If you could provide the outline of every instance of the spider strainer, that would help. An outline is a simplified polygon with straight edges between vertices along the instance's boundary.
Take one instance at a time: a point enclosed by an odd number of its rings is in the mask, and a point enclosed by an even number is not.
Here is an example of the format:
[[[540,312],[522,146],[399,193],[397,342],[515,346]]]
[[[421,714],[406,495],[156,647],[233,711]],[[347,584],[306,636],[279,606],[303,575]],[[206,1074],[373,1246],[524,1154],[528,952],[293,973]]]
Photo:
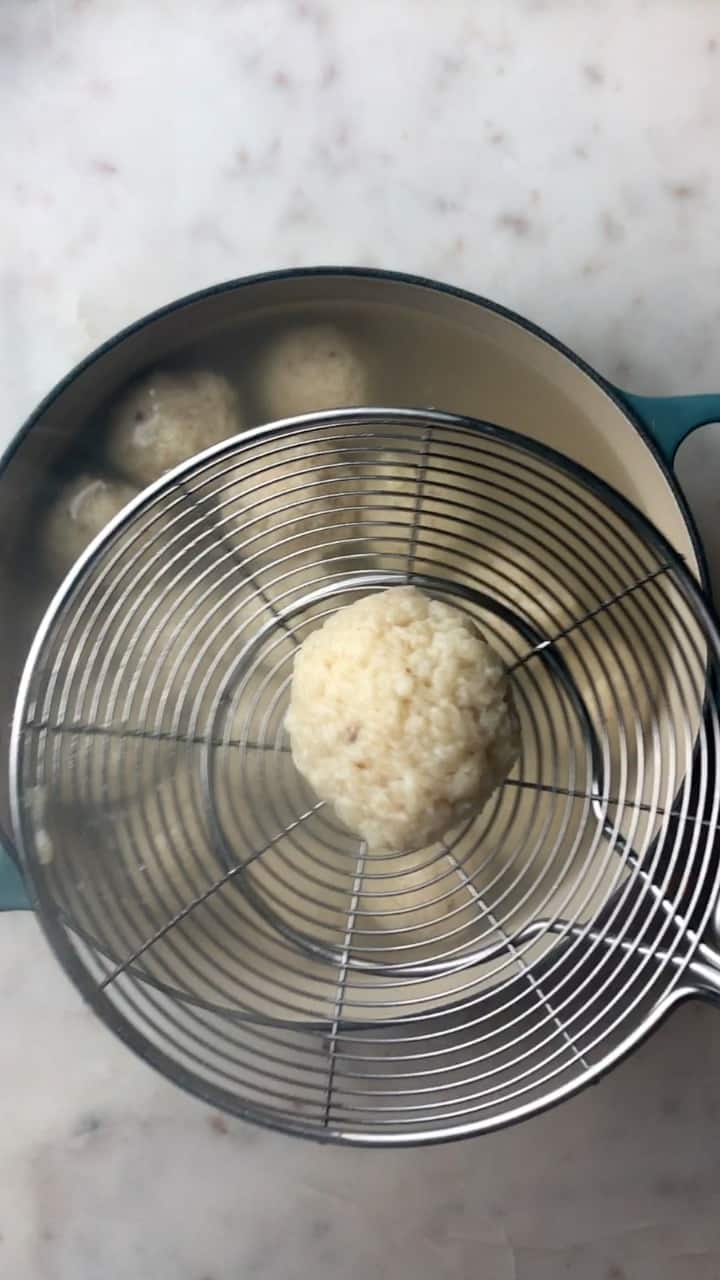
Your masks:
[[[36,638],[21,682],[10,749],[13,818],[27,879],[47,935],[65,967],[100,1016],[141,1055],[185,1087],[226,1109],[294,1133],[355,1143],[411,1143],[472,1134],[516,1120],[568,1095],[617,1061],[679,998],[720,987],[711,918],[720,880],[714,840],[720,802],[715,779],[719,725],[713,696],[719,639],[697,588],[666,542],[615,493],[559,455],[499,428],[435,412],[372,409],[315,415],[246,433],[186,463],[136,499],[91,546],[56,595]],[[421,852],[373,856],[340,825],[294,770],[283,725],[294,654],[306,634],[334,610],[366,593],[408,581],[468,612],[508,665],[522,732],[521,762],[481,815]]]

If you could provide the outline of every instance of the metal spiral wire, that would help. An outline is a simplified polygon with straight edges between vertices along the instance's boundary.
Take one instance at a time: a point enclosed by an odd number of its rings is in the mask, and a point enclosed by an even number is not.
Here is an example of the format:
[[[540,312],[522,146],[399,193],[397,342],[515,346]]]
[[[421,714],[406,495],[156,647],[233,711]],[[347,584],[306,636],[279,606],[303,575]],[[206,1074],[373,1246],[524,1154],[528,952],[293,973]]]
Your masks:
[[[11,769],[15,831],[44,927],[61,960],[101,1016],[137,1051],[184,1086],[232,1111],[293,1132],[351,1142],[410,1143],[478,1132],[532,1113],[606,1070],[679,996],[717,895],[719,870],[712,850],[720,798],[715,782],[719,720],[712,696],[719,641],[699,594],[667,544],[627,505],[575,466],[509,432],[432,412],[370,410],[318,415],[250,432],[189,462],[140,496],[89,549],[52,603],[27,662],[14,720]],[[522,733],[522,760],[484,811],[432,847],[411,854],[371,855],[312,793],[294,768],[284,725],[294,655],[306,636],[335,610],[367,593],[408,581],[468,612],[511,672]]]

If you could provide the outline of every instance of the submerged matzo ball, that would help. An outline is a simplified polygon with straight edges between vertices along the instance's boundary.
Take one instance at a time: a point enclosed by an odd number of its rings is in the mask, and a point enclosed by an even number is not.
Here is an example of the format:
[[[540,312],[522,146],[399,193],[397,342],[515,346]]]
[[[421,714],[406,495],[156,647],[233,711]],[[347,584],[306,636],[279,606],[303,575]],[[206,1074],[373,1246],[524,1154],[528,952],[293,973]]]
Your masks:
[[[258,396],[268,421],[324,409],[360,405],[367,402],[369,377],[368,367],[355,343],[337,325],[326,323],[313,323],[291,328],[274,339],[260,358],[258,369]]]
[[[159,369],[145,375],[132,384],[111,412],[106,443],[108,459],[118,471],[144,487],[191,456],[238,433],[242,428],[242,418],[235,388],[222,374],[213,371],[190,369],[179,371]]]
[[[463,613],[410,587],[399,587],[364,598],[339,611],[305,641],[295,661],[287,724],[295,765],[322,799],[331,803],[341,821],[365,840],[370,851],[418,849],[438,839],[460,821],[478,812],[511,770],[519,752],[519,730],[502,662]]]
[[[44,521],[41,534],[43,556],[51,568],[64,575],[94,538],[136,495],[137,489],[127,484],[94,474],[85,473],[77,477],[62,489],[58,497],[50,507]]]

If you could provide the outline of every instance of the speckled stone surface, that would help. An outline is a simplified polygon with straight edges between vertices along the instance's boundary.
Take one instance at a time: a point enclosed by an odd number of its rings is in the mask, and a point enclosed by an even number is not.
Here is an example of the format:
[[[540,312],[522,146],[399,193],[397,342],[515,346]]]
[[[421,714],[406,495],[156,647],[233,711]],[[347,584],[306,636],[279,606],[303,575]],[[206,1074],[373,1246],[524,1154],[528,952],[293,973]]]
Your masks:
[[[612,378],[639,392],[720,390],[720,252],[719,245],[720,11],[714,0],[607,0],[603,5],[562,0],[369,0],[353,5],[336,0],[155,0],[5,0],[0,9],[0,108],[2,119],[0,310],[3,443],[54,379],[114,330],[156,305],[216,280],[280,266],[334,262],[392,267],[447,279],[508,304],[546,326]],[[720,1011],[700,1005],[685,1007],[608,1080],[549,1115],[479,1141],[412,1153],[367,1154],[302,1144],[228,1120],[180,1093],[132,1057],[84,1008],[53,960],[31,916],[0,917],[0,1276],[5,1280],[295,1280],[416,1280],[469,1277],[485,1280],[716,1280],[720,1275]],[[687,443],[682,475],[720,564],[717,505],[720,441],[712,432]]]

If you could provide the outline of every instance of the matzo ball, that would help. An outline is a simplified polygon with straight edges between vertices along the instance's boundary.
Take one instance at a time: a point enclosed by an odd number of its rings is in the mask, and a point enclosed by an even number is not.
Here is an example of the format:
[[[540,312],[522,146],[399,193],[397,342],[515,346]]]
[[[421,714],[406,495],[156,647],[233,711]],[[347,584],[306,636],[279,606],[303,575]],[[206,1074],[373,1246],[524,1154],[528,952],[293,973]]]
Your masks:
[[[237,479],[226,480],[223,493],[222,526],[227,536],[243,558],[248,560],[253,573],[264,585],[270,568],[270,579],[284,570],[275,564],[285,556],[293,557],[284,568],[288,570],[312,566],[337,554],[357,530],[357,481],[354,467],[336,450],[330,431],[301,433],[265,442],[259,452],[248,455],[244,466],[237,469]]]
[[[101,531],[136,495],[137,489],[125,483],[114,481],[96,474],[85,473],[77,477],[64,487],[46,515],[41,534],[42,554],[51,568],[64,575],[70,568],[89,544]]]
[[[287,724],[295,765],[321,798],[330,803],[343,823],[366,841],[370,851],[419,849],[431,843],[466,818],[478,812],[511,770],[519,752],[519,732],[506,675],[500,660],[464,613],[411,587],[398,587],[363,598],[336,613],[306,639],[295,661]]]
[[[278,335],[260,357],[258,368],[258,398],[265,416],[270,421],[324,409],[367,404],[369,375],[367,365],[355,343],[337,325],[326,323],[311,323],[293,327]]]
[[[195,454],[238,433],[243,425],[237,395],[233,386],[223,375],[213,371],[189,369],[184,371],[155,370],[134,382],[111,412],[106,443],[107,456],[116,469],[143,487]]]

